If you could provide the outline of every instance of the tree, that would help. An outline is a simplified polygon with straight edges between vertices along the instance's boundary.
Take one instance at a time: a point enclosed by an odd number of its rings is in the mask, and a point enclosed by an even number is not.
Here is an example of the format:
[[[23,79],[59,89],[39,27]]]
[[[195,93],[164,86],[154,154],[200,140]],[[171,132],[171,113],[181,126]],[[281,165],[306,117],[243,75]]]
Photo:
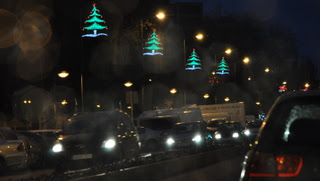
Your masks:
[[[193,50],[190,57],[187,61],[185,70],[194,70],[201,69],[201,62],[200,64],[201,60],[200,61],[199,57],[195,51],[195,49],[193,49]]]
[[[218,66],[218,72],[217,70],[216,74],[224,75],[225,74],[229,74],[229,67],[226,62],[223,56],[222,59],[219,65]]]
[[[147,44],[151,46],[145,47],[144,48],[144,49],[151,50],[151,52],[147,52],[142,54],[145,55],[152,55],[150,56],[157,55],[163,55],[163,53],[159,52],[156,51],[159,50],[163,50],[163,48],[157,45],[161,45],[160,40],[158,37],[157,33],[156,35],[156,31],[154,28],[152,35],[151,33],[150,37],[146,43]]]
[[[96,4],[94,3],[93,2],[93,7],[91,11],[89,16],[87,18],[89,19],[84,22],[85,23],[92,23],[92,24],[88,26],[83,28],[82,31],[88,30],[92,30],[93,32],[93,34],[85,34],[81,36],[84,37],[91,37],[104,36],[108,36],[108,34],[104,33],[97,33],[97,30],[101,30],[106,29],[106,30],[108,29],[107,26],[103,26],[98,23],[107,23],[103,20],[99,18],[103,18],[104,17],[100,14],[99,13],[100,11],[96,8]]]

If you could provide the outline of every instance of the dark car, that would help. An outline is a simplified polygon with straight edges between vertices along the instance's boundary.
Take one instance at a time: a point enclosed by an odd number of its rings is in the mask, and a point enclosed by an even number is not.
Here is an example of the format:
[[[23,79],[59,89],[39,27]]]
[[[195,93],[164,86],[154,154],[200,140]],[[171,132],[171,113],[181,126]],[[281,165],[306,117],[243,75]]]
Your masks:
[[[247,145],[248,143],[248,138],[246,134],[245,135],[245,130],[243,126],[242,126],[240,122],[230,121],[226,121],[225,123],[218,125],[217,131],[215,132],[214,136],[215,140],[215,144],[218,145],[222,146],[227,145]]]
[[[210,120],[207,124],[207,128],[213,132],[214,133],[217,129],[220,124],[222,124],[228,120],[228,118],[214,118]]]
[[[52,148],[53,156],[61,161],[58,165],[72,168],[85,167],[95,164],[104,164],[113,161],[138,157],[140,149],[139,146],[139,139],[135,128],[130,118],[124,113],[117,111],[108,111],[106,112],[102,112],[84,113],[77,115],[70,120],[63,131],[63,134],[61,138]],[[68,162],[68,166],[64,164]]]
[[[277,99],[270,110],[265,121],[262,125],[261,131],[259,133],[254,146],[247,154],[243,163],[243,167],[240,180],[320,180],[320,176],[319,172],[320,166],[320,137],[319,133],[320,125],[320,91],[310,91],[308,92],[299,92],[286,94]]]
[[[258,133],[263,122],[261,121],[250,121],[252,122],[248,122],[246,126],[245,134],[248,136],[249,136],[250,143],[251,141],[252,143],[255,139]]]
[[[167,134],[173,127],[176,123],[181,122],[181,118],[177,116],[173,116],[169,115],[170,116],[165,116],[149,117],[136,120],[139,124],[137,125],[139,133],[141,144],[142,151],[153,152],[165,151],[166,146],[165,145],[165,134]]]
[[[204,149],[209,148],[213,146],[213,141],[211,133],[210,135],[210,130],[208,130],[205,122],[203,121],[198,121],[196,122],[180,123],[176,123],[166,138],[167,149],[169,150],[190,149]]]

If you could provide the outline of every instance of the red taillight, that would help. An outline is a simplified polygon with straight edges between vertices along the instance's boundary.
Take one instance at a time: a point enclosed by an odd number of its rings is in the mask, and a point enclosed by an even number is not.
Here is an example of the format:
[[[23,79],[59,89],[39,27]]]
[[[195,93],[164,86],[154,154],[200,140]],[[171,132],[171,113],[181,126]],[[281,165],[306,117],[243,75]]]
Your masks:
[[[25,150],[23,142],[22,144],[21,142],[17,148],[17,151],[22,152],[26,151]]]
[[[250,163],[248,168],[249,172],[249,177],[293,177],[297,176],[300,172],[303,165],[303,158],[299,156],[295,155],[285,154],[277,155],[265,153],[262,153],[256,152],[252,159],[251,163]]]

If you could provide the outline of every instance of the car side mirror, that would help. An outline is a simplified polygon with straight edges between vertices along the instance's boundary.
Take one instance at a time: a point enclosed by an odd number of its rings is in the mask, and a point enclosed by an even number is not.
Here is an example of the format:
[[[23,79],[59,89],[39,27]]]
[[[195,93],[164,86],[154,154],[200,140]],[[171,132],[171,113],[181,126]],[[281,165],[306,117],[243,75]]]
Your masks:
[[[138,133],[140,134],[144,134],[145,132],[145,128],[141,127],[137,128]]]

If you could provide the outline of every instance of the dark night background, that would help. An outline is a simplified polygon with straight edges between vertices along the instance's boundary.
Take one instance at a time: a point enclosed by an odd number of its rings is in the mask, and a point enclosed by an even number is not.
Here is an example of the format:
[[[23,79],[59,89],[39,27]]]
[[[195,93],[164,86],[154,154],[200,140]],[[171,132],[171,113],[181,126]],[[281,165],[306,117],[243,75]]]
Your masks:
[[[297,0],[291,1],[261,1],[247,0],[241,1],[231,0],[227,2],[217,0],[195,1],[188,3],[163,1],[135,0],[114,0],[96,1],[97,6],[107,23],[109,37],[81,38],[83,23],[92,8],[92,1],[83,0],[66,2],[35,0],[26,2],[22,0],[8,0],[0,3],[0,29],[0,54],[1,90],[0,121],[7,122],[13,119],[35,122],[41,118],[47,119],[58,110],[67,115],[80,109],[80,75],[84,76],[84,106],[86,111],[97,110],[96,104],[101,104],[103,110],[124,108],[126,104],[126,89],[122,84],[127,81],[135,83],[132,89],[137,93],[136,116],[143,110],[156,108],[179,107],[184,105],[182,90],[174,97],[168,93],[169,88],[185,89],[188,96],[186,104],[222,103],[225,96],[229,96],[235,102],[245,102],[247,114],[255,114],[260,110],[267,111],[274,99],[281,94],[276,90],[282,81],[287,81],[289,90],[300,90],[307,81],[313,90],[318,88],[318,62],[320,45],[314,40],[319,39],[319,26],[315,20],[319,19],[319,2],[313,1],[302,2]],[[164,47],[165,56],[141,57],[143,44],[153,28],[156,28]],[[203,64],[203,70],[191,72],[184,71],[184,61],[183,40],[186,45],[186,56],[189,56],[192,48],[197,49]],[[227,77],[219,77],[220,83],[213,86],[207,81],[223,55],[228,63],[233,74]],[[159,9],[166,10],[168,17],[166,21],[158,23],[153,14]],[[72,100],[66,108],[56,107],[56,103],[67,97]],[[195,41],[194,34],[200,31],[206,34],[202,42]],[[64,69],[70,73],[69,78],[61,79],[56,74]],[[26,107],[21,102],[32,98],[37,107]],[[251,63],[247,66],[240,63],[244,56],[250,57]],[[205,101],[201,97],[205,92],[216,98]],[[225,48],[231,48],[235,50],[231,56],[224,55]],[[272,71],[267,75],[263,70],[268,66]],[[261,107],[256,107],[255,101],[262,101]],[[252,77],[252,81],[247,80],[248,76]],[[142,93],[145,99],[142,105]]]

